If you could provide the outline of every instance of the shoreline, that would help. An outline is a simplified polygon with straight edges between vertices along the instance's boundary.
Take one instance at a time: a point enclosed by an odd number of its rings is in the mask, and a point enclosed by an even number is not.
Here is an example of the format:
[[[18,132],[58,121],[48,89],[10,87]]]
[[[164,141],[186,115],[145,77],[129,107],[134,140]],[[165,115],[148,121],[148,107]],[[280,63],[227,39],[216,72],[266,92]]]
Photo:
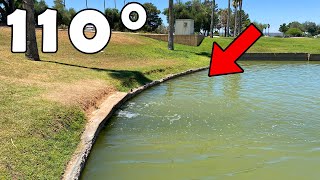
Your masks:
[[[81,177],[81,173],[85,166],[87,160],[90,154],[92,148],[100,132],[107,122],[122,105],[142,92],[150,88],[172,79],[183,76],[209,69],[209,67],[204,67],[202,68],[192,69],[179,73],[168,76],[159,80],[156,80],[138,88],[134,89],[130,92],[116,92],[109,96],[99,107],[99,109],[95,111],[90,119],[86,124],[84,132],[82,133],[80,142],[76,150],[73,154],[65,169],[64,173],[62,177],[63,180],[75,179],[79,179]]]

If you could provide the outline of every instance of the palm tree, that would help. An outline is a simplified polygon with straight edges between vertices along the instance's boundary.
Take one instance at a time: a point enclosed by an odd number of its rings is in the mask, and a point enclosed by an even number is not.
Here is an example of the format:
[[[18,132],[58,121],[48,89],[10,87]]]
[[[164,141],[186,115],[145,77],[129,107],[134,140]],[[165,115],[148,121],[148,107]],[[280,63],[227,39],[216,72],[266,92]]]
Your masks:
[[[229,37],[230,27],[230,21],[231,15],[230,8],[231,10],[230,6],[231,2],[230,1],[232,0],[228,0],[228,12],[227,25],[227,29],[226,27],[227,31],[226,35]]]
[[[266,37],[267,35],[267,30],[268,24],[262,24],[262,28],[264,29],[262,31]]]
[[[239,0],[233,0],[233,5],[235,13],[234,26],[234,37],[238,36],[237,35],[237,21],[238,21],[237,17],[238,11],[237,13],[238,8],[238,4]]]
[[[168,49],[170,50],[174,50],[174,34],[173,36],[174,30],[174,21],[173,6],[173,0],[169,0],[169,29],[168,44]]]
[[[212,12],[211,17],[210,32],[210,37],[213,38],[213,34],[214,22],[215,11],[215,7],[216,3],[215,5],[215,0],[213,0],[212,3]]]
[[[115,10],[117,8],[116,4],[116,0],[114,0]]]
[[[227,28],[228,10],[226,9],[220,9],[218,12],[218,14],[220,18],[219,17],[221,28],[223,27],[224,31],[224,35],[226,38],[227,34]]]
[[[239,5],[239,9],[240,13],[239,14],[239,33],[243,32],[242,31],[242,8],[243,0],[237,0]]]
[[[36,38],[35,27],[34,8],[34,0],[24,0],[23,6],[24,8],[27,12],[27,50],[25,54],[27,58],[33,60],[37,61],[41,59],[40,58],[38,52],[37,42]]]

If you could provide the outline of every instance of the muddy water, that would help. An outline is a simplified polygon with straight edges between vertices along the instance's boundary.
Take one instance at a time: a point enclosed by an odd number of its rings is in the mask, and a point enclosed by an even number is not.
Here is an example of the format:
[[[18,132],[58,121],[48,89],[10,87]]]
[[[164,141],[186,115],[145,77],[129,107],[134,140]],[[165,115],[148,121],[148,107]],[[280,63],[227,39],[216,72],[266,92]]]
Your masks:
[[[267,62],[241,62],[242,66],[247,71],[243,74],[211,78],[207,78],[207,72],[202,72],[183,77],[170,81],[146,91],[126,104],[113,118],[100,135],[95,145],[83,174],[82,179],[209,179],[318,179],[320,175],[320,63],[305,63],[287,62],[283,63]]]

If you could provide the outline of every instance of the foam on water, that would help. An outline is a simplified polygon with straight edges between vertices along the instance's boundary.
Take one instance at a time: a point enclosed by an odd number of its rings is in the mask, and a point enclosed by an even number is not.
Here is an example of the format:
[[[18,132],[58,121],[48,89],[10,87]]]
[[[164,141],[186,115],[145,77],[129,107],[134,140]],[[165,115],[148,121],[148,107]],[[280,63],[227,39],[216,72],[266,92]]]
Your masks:
[[[134,118],[140,115],[138,114],[140,113],[135,113],[123,110],[121,110],[117,112],[116,116],[118,117],[125,118],[130,118],[128,119]]]

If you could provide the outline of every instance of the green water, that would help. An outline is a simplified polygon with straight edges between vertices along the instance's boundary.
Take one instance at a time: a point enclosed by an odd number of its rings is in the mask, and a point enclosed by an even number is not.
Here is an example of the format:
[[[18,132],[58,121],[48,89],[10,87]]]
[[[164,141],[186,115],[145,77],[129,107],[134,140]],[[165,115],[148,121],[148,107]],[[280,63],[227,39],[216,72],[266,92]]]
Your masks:
[[[126,104],[114,117],[100,135],[94,147],[84,171],[82,179],[137,179],[141,180],[166,179],[292,179],[320,179],[320,63],[305,63],[287,62],[283,63],[267,62],[241,62],[242,67],[247,71],[243,74],[208,78],[206,71],[179,78],[165,83],[146,91]]]

